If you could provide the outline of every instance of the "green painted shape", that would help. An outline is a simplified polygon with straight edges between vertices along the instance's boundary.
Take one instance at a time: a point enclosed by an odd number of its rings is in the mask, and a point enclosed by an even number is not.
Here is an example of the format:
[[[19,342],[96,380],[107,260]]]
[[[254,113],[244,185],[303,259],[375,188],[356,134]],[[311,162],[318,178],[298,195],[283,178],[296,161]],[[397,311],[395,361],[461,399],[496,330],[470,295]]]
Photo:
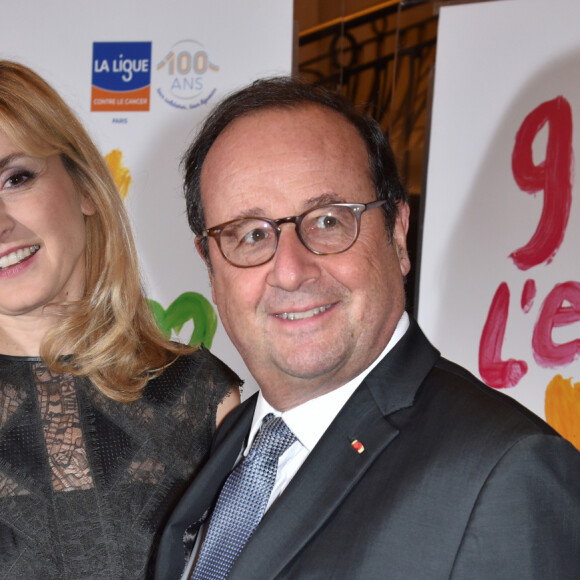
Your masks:
[[[213,306],[203,295],[195,292],[186,292],[177,297],[166,310],[156,300],[148,299],[149,305],[160,329],[167,338],[171,337],[173,331],[178,334],[186,322],[193,320],[194,328],[188,344],[197,346],[203,343],[210,350],[217,328],[217,315]]]

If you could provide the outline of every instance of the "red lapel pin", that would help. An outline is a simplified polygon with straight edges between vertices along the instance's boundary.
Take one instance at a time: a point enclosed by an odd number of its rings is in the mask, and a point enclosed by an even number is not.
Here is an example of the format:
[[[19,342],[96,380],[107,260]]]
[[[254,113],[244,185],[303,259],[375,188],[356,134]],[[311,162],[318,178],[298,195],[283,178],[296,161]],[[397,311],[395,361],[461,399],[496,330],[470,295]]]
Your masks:
[[[365,449],[363,444],[359,441],[355,439],[351,442],[351,446],[360,454],[362,454],[363,453]]]

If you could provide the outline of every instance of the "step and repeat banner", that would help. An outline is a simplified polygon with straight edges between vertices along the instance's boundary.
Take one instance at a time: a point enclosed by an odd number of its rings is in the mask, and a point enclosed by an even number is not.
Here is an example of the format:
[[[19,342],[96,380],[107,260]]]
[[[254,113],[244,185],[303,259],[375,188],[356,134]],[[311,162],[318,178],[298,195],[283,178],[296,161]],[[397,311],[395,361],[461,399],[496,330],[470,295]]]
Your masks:
[[[108,162],[131,216],[146,286],[162,328],[183,342],[190,342],[194,329],[212,349],[246,380],[246,393],[256,387],[217,320],[205,267],[195,251],[193,237],[187,225],[179,166],[180,158],[204,117],[223,96],[259,77],[291,73],[293,43],[293,4],[291,0],[120,0],[20,0],[11,4],[0,39],[0,58],[19,61],[35,70],[56,88],[82,120]]]
[[[499,0],[490,2],[442,7],[440,13],[430,146],[424,214],[418,309],[418,319],[429,337],[445,356],[469,368],[489,385],[516,398],[580,448],[580,179],[574,173],[576,154],[580,149],[580,3],[574,0]]]

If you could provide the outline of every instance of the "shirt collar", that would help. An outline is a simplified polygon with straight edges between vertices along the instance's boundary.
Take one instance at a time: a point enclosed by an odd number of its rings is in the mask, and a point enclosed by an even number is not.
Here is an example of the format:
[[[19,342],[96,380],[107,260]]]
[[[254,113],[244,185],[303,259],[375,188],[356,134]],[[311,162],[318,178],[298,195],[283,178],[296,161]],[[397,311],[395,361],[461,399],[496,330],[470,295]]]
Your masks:
[[[361,373],[341,387],[306,402],[282,413],[271,406],[263,396],[261,391],[259,392],[247,445],[243,455],[247,454],[265,416],[270,413],[282,417],[285,422],[303,446],[310,452],[316,444],[347,401],[364,379],[387,354],[404,335],[410,325],[408,313],[404,312],[400,319],[390,340],[385,348],[375,361]]]

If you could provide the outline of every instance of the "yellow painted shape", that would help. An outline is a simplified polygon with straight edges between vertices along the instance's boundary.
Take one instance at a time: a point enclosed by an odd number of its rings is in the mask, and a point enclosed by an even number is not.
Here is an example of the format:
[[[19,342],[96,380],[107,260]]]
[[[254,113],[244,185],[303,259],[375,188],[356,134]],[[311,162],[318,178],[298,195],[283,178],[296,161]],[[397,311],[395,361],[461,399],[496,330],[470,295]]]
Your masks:
[[[572,378],[566,379],[560,375],[556,375],[547,386],[545,400],[545,413],[547,422],[559,433],[568,440],[580,451],[580,383],[572,384]]]
[[[130,171],[124,164],[122,151],[118,149],[113,149],[104,157],[107,164],[123,200],[125,200],[132,182],[132,179]]]

